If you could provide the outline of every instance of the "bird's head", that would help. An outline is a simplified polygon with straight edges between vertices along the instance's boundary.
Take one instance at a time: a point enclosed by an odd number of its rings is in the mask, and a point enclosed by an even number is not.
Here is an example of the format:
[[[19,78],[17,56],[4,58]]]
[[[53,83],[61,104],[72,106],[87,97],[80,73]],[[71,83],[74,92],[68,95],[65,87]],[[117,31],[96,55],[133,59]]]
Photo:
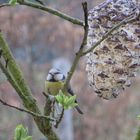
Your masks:
[[[53,82],[60,81],[64,81],[65,79],[65,75],[58,69],[53,68],[51,69],[50,70],[46,78],[47,81],[52,81]]]

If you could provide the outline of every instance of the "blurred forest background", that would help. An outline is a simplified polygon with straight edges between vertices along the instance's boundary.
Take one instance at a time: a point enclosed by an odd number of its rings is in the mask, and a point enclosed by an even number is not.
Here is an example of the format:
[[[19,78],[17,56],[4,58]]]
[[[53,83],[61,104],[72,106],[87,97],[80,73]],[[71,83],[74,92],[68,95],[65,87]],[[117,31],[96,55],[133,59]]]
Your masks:
[[[45,77],[49,69],[53,66],[68,70],[71,64],[75,54],[81,43],[83,35],[83,28],[75,25],[57,17],[39,10],[24,6],[17,6],[15,7],[5,7],[0,9],[0,28],[4,34],[13,53],[24,74],[25,77],[39,105],[42,110],[45,103],[44,97],[41,93],[44,89],[44,83]],[[136,79],[134,79],[133,86],[125,91],[116,99],[108,101],[101,99],[95,95],[91,87],[89,87],[85,70],[85,58],[82,58],[75,72],[71,82],[73,88],[77,95],[80,106],[84,112],[84,115],[80,115],[73,109],[73,119],[72,124],[74,135],[74,140],[126,140],[130,139],[133,140],[140,121],[136,117],[140,112],[140,85],[140,78],[139,73]],[[23,124],[28,127],[30,132],[33,136],[33,140],[39,140],[43,139],[43,135],[38,130],[30,116],[24,113],[13,110],[0,104],[0,140],[12,140],[14,133],[14,129],[17,124]],[[80,19],[83,19],[83,13],[81,5],[82,0],[46,0],[46,4],[67,14]],[[7,81],[0,85],[0,98],[11,104],[19,107],[23,107],[20,99],[17,95],[15,91]],[[87,0],[89,10],[103,1],[104,0]],[[0,0],[0,4],[6,2],[6,0]]]

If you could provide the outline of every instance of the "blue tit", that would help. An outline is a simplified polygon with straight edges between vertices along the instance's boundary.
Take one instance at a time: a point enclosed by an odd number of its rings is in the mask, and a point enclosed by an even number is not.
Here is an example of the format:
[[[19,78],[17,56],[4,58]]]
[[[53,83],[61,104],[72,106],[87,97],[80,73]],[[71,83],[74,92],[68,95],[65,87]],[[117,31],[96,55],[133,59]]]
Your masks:
[[[45,85],[45,92],[51,95],[56,96],[59,92],[59,91],[63,89],[64,83],[64,82],[66,79],[65,75],[58,69],[54,69],[54,68],[50,70],[46,78]],[[66,93],[63,94],[70,96],[68,95],[72,95],[73,97],[74,93],[70,87],[69,85]],[[83,113],[79,107],[77,106],[75,107],[77,111],[81,114],[83,114]],[[77,99],[75,102],[77,103]]]

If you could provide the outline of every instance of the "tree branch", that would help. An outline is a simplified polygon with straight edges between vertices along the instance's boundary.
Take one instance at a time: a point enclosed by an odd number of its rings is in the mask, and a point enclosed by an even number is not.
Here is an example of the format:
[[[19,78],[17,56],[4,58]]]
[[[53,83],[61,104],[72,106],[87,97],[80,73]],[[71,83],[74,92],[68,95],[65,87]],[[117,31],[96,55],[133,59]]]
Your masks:
[[[24,108],[21,108],[11,105],[7,103],[1,99],[0,98],[0,102],[4,105],[12,108],[22,112],[25,112],[31,115],[36,117],[43,118],[47,119],[51,121],[56,121],[56,120],[48,116],[44,116],[39,114],[37,114],[31,111],[23,109]]]
[[[3,58],[0,58],[0,67],[2,71],[5,75],[10,83],[14,88],[16,91],[16,92],[20,94],[20,97],[24,98],[24,95],[23,95],[21,90],[13,78],[9,71],[3,64],[1,59]]]
[[[31,91],[28,86],[25,82],[24,77],[23,79],[22,73],[20,69],[16,63],[16,62],[10,50],[8,45],[4,39],[4,38],[1,32],[0,33],[0,48],[2,51],[2,56],[6,62],[8,60],[7,68],[2,65],[2,63],[0,63],[0,65],[3,71],[7,77],[12,86],[14,87],[20,97],[23,102],[24,107],[28,109],[30,111],[41,115],[40,111],[36,103],[36,101],[32,96]],[[59,140],[58,136],[56,134],[53,130],[50,122],[51,121],[46,118],[40,118],[36,116],[33,116],[34,119],[39,129],[44,135],[49,140]],[[46,115],[44,116],[48,116],[50,115]]]
[[[58,121],[56,121],[56,125],[53,127],[58,128],[58,126],[62,120],[62,119],[64,115],[64,109],[63,107],[62,112]]]
[[[44,114],[45,116],[49,116],[51,112],[51,106],[52,102],[50,98],[49,99],[49,95],[48,95],[44,92],[42,92],[45,97],[46,97],[46,101],[44,109]],[[51,125],[49,121],[47,121],[46,124],[46,131],[50,133],[49,138],[48,136],[48,140],[59,140],[59,138],[54,135],[56,133],[52,133],[49,129],[50,126],[51,128]]]
[[[0,7],[0,8],[8,6],[12,6],[8,3],[3,3],[5,4],[1,4]]]
[[[42,5],[46,5],[42,2],[44,1],[38,0],[34,0],[37,2]]]
[[[0,60],[0,67],[3,72],[6,76],[8,80],[11,84],[16,90],[18,93],[19,91],[22,95],[22,92],[20,90],[20,89],[16,84],[16,83],[9,72],[8,71],[6,67],[2,64],[1,59]],[[44,115],[37,114],[31,111],[19,108],[8,104],[1,99],[0,98],[0,102],[4,105],[14,108],[20,111],[25,112],[29,114],[34,116],[48,119],[52,121],[56,121],[54,119],[47,116],[42,116]]]
[[[83,2],[85,3],[82,3],[84,14],[84,21],[85,19],[84,27],[84,35],[83,40],[80,47],[78,52],[77,52],[73,62],[71,68],[69,72],[66,80],[64,84],[64,87],[62,91],[63,91],[64,94],[67,88],[71,78],[74,72],[80,58],[83,51],[85,44],[86,46],[87,41],[88,27],[88,15],[87,2]]]
[[[35,1],[39,2],[39,4],[28,1],[24,1],[18,0],[18,2],[20,5],[24,5],[38,9],[45,11],[51,14],[55,15],[68,21],[72,23],[77,25],[84,26],[84,25],[83,21],[79,20],[80,19],[74,18],[57,10],[49,7],[48,6],[44,6],[44,3],[42,1],[38,0]],[[12,6],[8,3],[3,3],[5,4],[1,4],[0,7],[1,8],[7,6]]]
[[[66,20],[74,24],[81,25],[79,26],[84,26],[83,21],[80,20],[72,17],[61,12],[55,9],[51,8],[47,6],[44,6],[40,4],[37,4],[32,2],[26,1],[22,1],[18,0],[18,3],[22,5],[24,5],[38,9],[42,10],[57,16]]]
[[[35,98],[34,100],[31,94],[31,91],[26,83],[24,77],[23,79],[23,75],[18,65],[17,65],[15,60],[6,42],[3,37],[2,33],[0,31],[0,47],[2,51],[2,55],[5,61],[9,60],[7,68],[10,73],[12,78],[13,78],[13,81],[11,81],[11,84],[14,80],[17,86],[20,91],[21,92],[17,92],[20,97],[22,98],[23,102],[28,109],[29,110],[34,111],[32,112],[40,113],[40,112],[36,104]],[[16,88],[17,88],[17,87],[13,87]]]
[[[6,67],[6,66],[3,65],[1,61],[2,58],[0,58],[0,67],[3,72],[6,76],[8,80],[11,84],[16,90],[16,91],[21,93],[22,95],[22,92],[21,92],[19,87],[18,87],[16,83],[9,72],[8,71]],[[19,108],[8,104],[1,99],[0,98],[0,102],[4,105],[14,108],[20,111],[25,112],[33,116],[37,117],[44,118],[48,119],[52,121],[56,121],[54,119],[47,116],[42,116],[44,115],[37,114],[31,111]]]

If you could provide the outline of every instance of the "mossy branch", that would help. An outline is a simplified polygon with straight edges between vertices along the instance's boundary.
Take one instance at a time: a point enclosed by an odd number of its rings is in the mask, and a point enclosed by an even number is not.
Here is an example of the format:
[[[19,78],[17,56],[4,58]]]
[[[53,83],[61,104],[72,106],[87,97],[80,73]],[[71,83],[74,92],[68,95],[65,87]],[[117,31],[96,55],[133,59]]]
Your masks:
[[[23,75],[18,65],[17,65],[15,60],[2,34],[2,32],[0,32],[0,50],[2,51],[2,55],[0,59],[4,58],[4,60],[8,62],[7,67],[4,67],[1,61],[0,62],[0,66],[2,70],[7,77],[12,86],[14,87],[20,97],[23,102],[24,107],[28,110],[36,114],[40,114],[41,115],[40,111],[36,103],[36,101],[32,96],[31,91],[25,81],[23,77]],[[58,136],[56,135],[51,126],[50,121],[49,119],[45,118],[41,118],[35,115],[33,117],[39,129],[44,135],[49,140],[59,140]],[[49,105],[48,108],[50,107]]]
[[[8,69],[4,66],[6,64],[3,64],[2,60],[2,56],[0,56],[1,57],[0,60],[0,67],[2,71],[5,75],[12,86],[13,86],[17,93],[19,93],[20,97],[23,98],[24,98],[24,95],[23,95],[21,90],[15,81]]]
[[[35,102],[35,99],[32,98],[30,89],[29,88],[27,84],[26,84],[21,71],[14,58],[2,34],[2,32],[0,32],[0,48],[2,51],[2,57],[6,60],[4,61],[8,60],[8,63],[7,68],[13,78],[13,82],[14,80],[16,84],[16,87],[13,88],[17,88],[18,86],[18,90],[20,90],[20,92],[18,92],[19,96],[22,98],[23,102],[28,109],[29,107],[31,111],[34,111],[39,113],[40,112]],[[36,106],[35,108],[33,107]]]
[[[18,93],[20,93],[20,97],[23,98],[24,98],[24,94],[23,96],[22,93],[19,87],[10,73],[7,68],[5,64],[4,65],[2,61],[2,57],[1,55],[0,58],[0,67],[2,71],[5,75],[10,83],[14,88],[17,92]],[[24,109],[16,107],[7,103],[1,99],[0,100],[0,101],[2,104],[10,107],[20,111],[25,112],[33,116],[37,117],[44,118],[48,119],[52,121],[56,121],[54,119],[49,117],[50,116],[46,116],[39,114],[37,114],[31,111]],[[1,54],[2,55],[2,51]]]
[[[0,8],[8,6],[12,6],[8,3],[3,3],[5,4],[1,4],[0,7]]]

